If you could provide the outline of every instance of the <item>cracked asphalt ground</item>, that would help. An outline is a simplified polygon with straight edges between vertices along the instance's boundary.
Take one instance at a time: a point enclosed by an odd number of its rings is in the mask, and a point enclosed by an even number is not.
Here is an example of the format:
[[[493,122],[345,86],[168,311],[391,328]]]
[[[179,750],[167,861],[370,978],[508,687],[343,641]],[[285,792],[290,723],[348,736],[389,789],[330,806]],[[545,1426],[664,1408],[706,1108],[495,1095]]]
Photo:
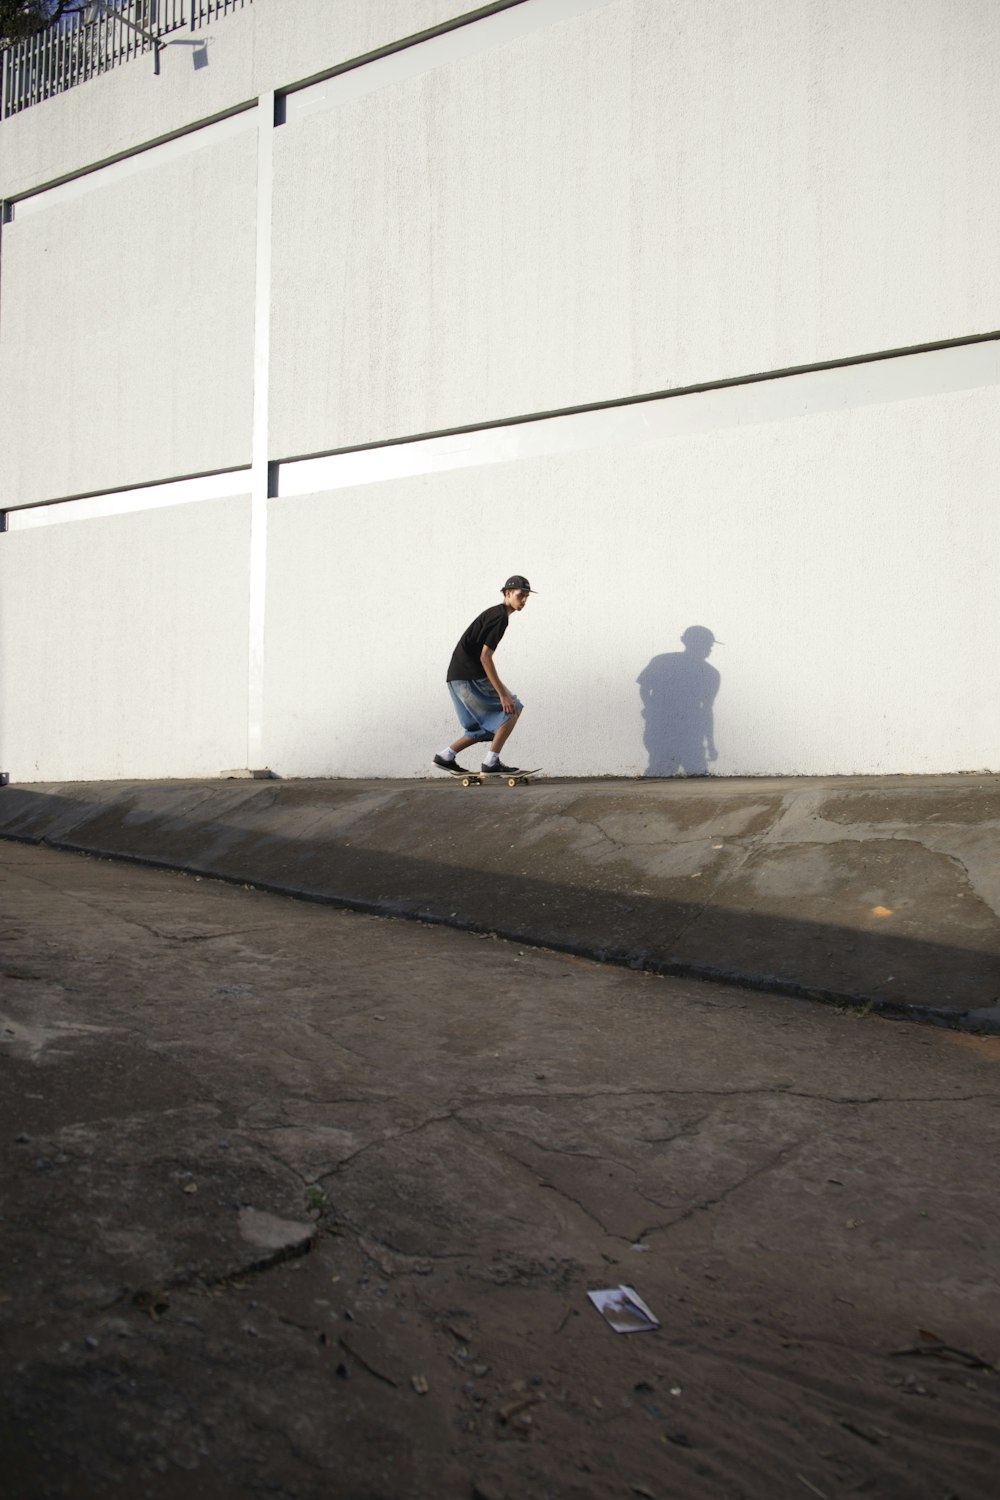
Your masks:
[[[0,1148],[2,1152],[0,1478],[10,1500],[272,1496],[282,1500],[448,1500],[849,1496],[974,1500],[997,1493],[1000,1338],[997,1307],[1000,1042],[801,1002],[633,973],[444,929],[368,917],[187,877],[9,843],[0,847]],[[662,1320],[660,1331],[618,1336],[587,1303],[586,1289],[632,1283]]]

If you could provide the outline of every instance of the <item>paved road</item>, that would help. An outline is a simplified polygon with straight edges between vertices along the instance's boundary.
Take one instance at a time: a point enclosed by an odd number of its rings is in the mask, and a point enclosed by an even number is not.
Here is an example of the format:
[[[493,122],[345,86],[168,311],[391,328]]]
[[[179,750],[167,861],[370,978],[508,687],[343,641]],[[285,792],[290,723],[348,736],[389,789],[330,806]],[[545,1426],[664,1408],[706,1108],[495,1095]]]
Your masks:
[[[877,1496],[889,1500],[982,1500],[995,1494],[1000,1350],[996,1288],[999,1041],[729,989],[624,972],[467,934],[351,914],[211,882],[25,846],[0,844],[1,1470],[11,1497],[337,1500],[486,1500]],[[586,1289],[632,1283],[662,1320],[660,1331],[617,1335],[587,1303]]]

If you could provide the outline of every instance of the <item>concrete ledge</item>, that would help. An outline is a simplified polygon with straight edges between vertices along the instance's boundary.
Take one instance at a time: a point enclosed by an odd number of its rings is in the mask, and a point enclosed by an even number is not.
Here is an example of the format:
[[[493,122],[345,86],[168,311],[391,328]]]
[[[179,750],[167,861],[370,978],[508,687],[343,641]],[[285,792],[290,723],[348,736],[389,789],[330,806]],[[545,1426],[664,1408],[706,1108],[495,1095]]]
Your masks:
[[[9,786],[0,790],[0,836],[175,868],[301,897],[483,931],[659,972],[702,977],[987,1032],[1000,1032],[1000,776],[776,780],[541,781],[528,788],[464,788],[450,781],[128,782]]]

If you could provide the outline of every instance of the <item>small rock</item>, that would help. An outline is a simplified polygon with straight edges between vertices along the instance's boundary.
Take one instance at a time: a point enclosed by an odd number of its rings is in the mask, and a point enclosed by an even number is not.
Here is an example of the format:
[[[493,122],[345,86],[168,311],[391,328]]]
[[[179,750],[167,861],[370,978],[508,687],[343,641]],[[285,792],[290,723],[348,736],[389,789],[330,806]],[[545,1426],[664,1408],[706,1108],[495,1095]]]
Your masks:
[[[290,1220],[249,1207],[243,1207],[238,1214],[239,1229],[244,1239],[256,1248],[268,1251],[301,1251],[311,1244],[316,1232],[315,1223]]]

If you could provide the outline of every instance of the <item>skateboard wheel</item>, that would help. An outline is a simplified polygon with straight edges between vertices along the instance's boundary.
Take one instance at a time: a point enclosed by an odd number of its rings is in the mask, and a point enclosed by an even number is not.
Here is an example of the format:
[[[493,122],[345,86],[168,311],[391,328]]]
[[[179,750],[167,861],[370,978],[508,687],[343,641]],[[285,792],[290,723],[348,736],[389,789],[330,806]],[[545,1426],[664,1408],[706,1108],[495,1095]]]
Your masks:
[[[516,786],[517,782],[517,777],[509,777],[508,780],[508,786],[512,787]]]
[[[468,776],[462,779],[462,785],[465,787],[469,787],[471,784],[471,780]]]

